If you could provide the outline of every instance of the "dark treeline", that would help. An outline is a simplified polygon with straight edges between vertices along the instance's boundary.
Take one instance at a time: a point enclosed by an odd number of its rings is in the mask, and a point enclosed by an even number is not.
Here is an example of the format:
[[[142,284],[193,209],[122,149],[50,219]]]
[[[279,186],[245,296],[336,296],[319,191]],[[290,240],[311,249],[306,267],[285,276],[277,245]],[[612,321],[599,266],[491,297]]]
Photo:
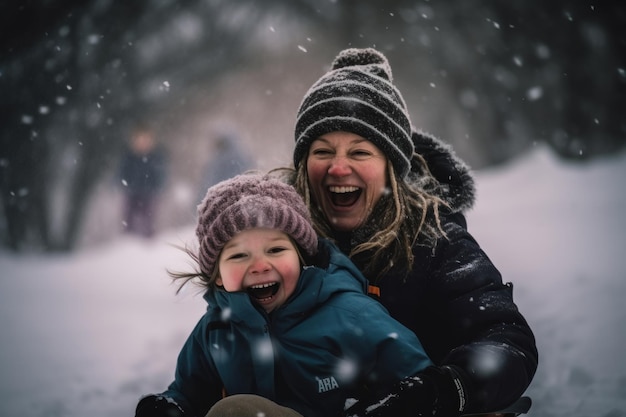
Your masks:
[[[66,251],[75,248],[93,190],[115,163],[125,145],[127,129],[138,120],[150,120],[173,106],[184,106],[189,93],[218,85],[226,74],[251,65],[270,51],[275,56],[291,57],[296,46],[312,37],[321,41],[307,43],[307,48],[330,61],[339,49],[349,46],[377,46],[389,56],[398,82],[409,100],[427,100],[433,85],[445,85],[453,101],[436,112],[439,124],[445,125],[451,107],[461,114],[474,152],[464,156],[477,168],[507,161],[536,142],[546,142],[560,157],[580,162],[622,149],[626,141],[626,102],[626,9],[614,2],[565,1],[449,2],[390,0],[384,2],[293,0],[231,0],[91,1],[36,1],[4,2],[0,7],[0,113],[0,245],[16,250]],[[262,35],[269,22],[283,22],[290,35],[277,44]],[[321,73],[323,64],[317,64],[306,84]],[[448,137],[453,145],[465,138]]]

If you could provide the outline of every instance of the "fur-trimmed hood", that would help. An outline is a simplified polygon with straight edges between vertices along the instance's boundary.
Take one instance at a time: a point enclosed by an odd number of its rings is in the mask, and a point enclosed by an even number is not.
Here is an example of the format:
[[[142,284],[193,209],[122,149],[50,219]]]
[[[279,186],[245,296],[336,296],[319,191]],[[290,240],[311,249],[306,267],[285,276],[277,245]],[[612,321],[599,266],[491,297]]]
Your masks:
[[[419,154],[426,160],[429,170],[438,183],[432,191],[449,205],[452,212],[463,212],[473,207],[476,192],[474,179],[469,166],[456,155],[451,146],[443,142],[432,135],[419,131],[413,131],[412,138],[415,148],[415,152]],[[407,180],[418,181],[422,173],[414,162]]]

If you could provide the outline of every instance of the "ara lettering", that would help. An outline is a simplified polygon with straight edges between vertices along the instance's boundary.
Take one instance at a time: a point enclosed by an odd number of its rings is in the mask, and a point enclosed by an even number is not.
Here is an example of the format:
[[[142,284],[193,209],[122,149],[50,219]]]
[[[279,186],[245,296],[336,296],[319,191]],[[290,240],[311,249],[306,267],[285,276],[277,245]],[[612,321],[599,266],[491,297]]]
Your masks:
[[[335,389],[339,388],[339,386],[337,382],[333,376],[326,378],[316,378],[318,382],[318,393],[321,393],[329,391]]]

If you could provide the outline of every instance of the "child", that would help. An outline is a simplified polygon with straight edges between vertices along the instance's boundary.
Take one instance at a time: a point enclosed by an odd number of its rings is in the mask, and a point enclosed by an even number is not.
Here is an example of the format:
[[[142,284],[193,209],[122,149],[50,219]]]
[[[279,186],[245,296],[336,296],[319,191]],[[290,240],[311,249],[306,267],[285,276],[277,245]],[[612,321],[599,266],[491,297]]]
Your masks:
[[[305,204],[293,188],[277,179],[256,174],[238,175],[211,187],[199,207],[196,234],[199,241],[199,251],[191,254],[200,267],[197,273],[172,275],[185,282],[198,277],[206,288],[205,297],[208,308],[183,347],[179,357],[174,381],[164,393],[143,398],[137,406],[136,417],[244,415],[325,417],[342,414],[347,399],[386,392],[397,382],[432,365],[415,335],[390,317],[380,303],[366,295],[367,282],[350,260],[328,241],[317,239]]]

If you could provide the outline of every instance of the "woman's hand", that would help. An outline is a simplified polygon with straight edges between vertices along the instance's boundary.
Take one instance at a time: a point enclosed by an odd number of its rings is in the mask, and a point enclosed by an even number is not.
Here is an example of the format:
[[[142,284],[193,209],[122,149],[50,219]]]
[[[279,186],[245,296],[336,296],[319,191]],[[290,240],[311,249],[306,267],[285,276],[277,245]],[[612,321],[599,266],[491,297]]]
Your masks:
[[[401,417],[453,417],[460,416],[466,404],[465,394],[460,379],[454,370],[448,367],[438,367],[432,366],[417,374],[406,378],[394,385],[389,392],[378,397],[362,399],[345,411],[344,417],[386,417],[390,416]]]

